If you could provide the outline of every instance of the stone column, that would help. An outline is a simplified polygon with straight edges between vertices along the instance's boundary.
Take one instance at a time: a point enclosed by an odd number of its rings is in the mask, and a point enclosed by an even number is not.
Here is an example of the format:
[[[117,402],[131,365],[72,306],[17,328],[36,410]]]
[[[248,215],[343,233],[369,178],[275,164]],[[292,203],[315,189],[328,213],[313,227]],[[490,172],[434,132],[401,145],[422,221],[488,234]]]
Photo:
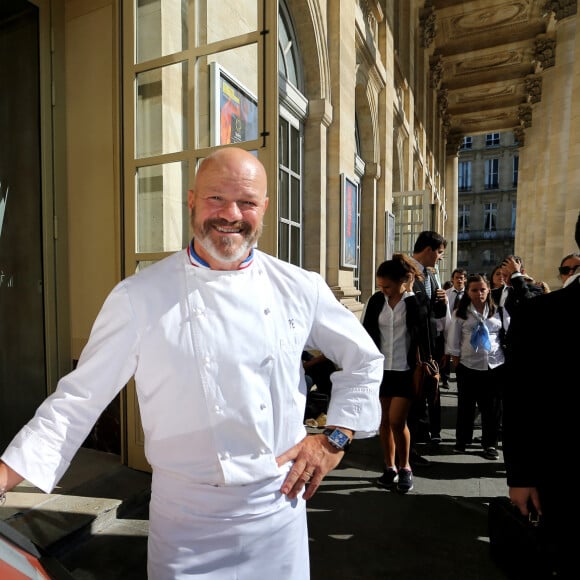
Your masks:
[[[580,178],[580,154],[578,150],[580,125],[579,106],[576,96],[580,86],[580,55],[579,40],[576,33],[578,16],[574,14],[556,23],[555,59],[542,70],[542,89],[541,100],[534,106],[531,126],[525,127],[525,144],[520,153],[520,172],[522,179],[518,188],[518,208],[515,247],[517,252],[524,260],[527,271],[534,277],[545,281],[554,289],[559,288],[561,283],[557,276],[557,267],[565,254],[575,250],[574,235],[574,226],[580,206],[580,191],[569,186]]]
[[[304,178],[303,191],[305,240],[303,265],[305,269],[318,272],[324,277],[326,269],[327,221],[327,194],[328,182],[327,159],[327,131],[332,119],[332,107],[328,99],[309,100],[309,115],[304,130]]]
[[[454,147],[448,147],[447,151],[445,171],[445,190],[446,194],[445,201],[445,207],[447,214],[447,218],[443,235],[449,241],[445,253],[447,270],[450,277],[452,270],[457,267],[458,207],[458,158],[457,149],[453,152]]]

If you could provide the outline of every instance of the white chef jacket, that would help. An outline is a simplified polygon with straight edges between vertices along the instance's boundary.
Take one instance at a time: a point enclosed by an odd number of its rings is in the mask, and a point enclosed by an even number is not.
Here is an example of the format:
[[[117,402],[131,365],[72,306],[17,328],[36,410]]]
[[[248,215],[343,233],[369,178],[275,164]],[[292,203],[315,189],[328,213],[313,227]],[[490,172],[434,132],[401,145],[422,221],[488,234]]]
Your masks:
[[[15,436],[1,458],[24,478],[48,493],[55,487],[101,412],[134,375],[145,438],[145,454],[153,470],[151,512],[169,520],[154,531],[156,536],[175,539],[200,513],[184,515],[180,506],[195,494],[194,508],[225,517],[212,511],[223,501],[215,498],[214,488],[231,489],[224,497],[236,515],[280,512],[284,497],[276,493],[290,466],[277,467],[276,458],[306,435],[303,420],[307,390],[300,356],[304,349],[319,349],[340,368],[332,375],[333,387],[326,421],[356,431],[356,437],[375,436],[380,420],[379,387],[382,377],[383,357],[354,314],[338,302],[321,276],[281,261],[255,249],[254,261],[244,270],[220,271],[191,266],[185,249],[120,282],[109,295],[97,317],[76,369],[61,379],[55,392],[44,401],[31,421]]]
[[[217,485],[242,485],[280,476],[275,458],[305,436],[303,422],[306,388],[300,355],[305,348],[319,349],[341,369],[332,375],[333,389],[326,422],[356,430],[356,437],[374,436],[380,421],[378,391],[382,375],[382,356],[353,313],[338,302],[320,275],[295,267],[257,250],[252,264],[244,270],[221,271],[191,266],[185,249],[120,282],[110,293],[97,317],[76,369],[61,379],[55,392],[40,406],[34,418],[17,434],[2,459],[21,475],[46,492],[50,492],[67,469],[72,458],[103,410],[134,374],[144,432],[146,456],[151,466],[198,483]]]

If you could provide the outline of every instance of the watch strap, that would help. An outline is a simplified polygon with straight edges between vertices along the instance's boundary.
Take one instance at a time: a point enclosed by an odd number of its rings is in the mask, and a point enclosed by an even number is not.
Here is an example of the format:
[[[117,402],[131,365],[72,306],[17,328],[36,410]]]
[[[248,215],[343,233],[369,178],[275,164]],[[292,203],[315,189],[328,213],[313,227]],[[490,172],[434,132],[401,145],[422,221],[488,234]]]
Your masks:
[[[323,431],[323,433],[328,439],[329,443],[339,450],[347,451],[350,447],[351,443],[351,440],[349,436],[341,430],[337,428],[331,429],[333,428],[328,428]],[[340,434],[341,438],[346,438],[346,442],[341,445],[336,442],[333,437],[335,433]]]

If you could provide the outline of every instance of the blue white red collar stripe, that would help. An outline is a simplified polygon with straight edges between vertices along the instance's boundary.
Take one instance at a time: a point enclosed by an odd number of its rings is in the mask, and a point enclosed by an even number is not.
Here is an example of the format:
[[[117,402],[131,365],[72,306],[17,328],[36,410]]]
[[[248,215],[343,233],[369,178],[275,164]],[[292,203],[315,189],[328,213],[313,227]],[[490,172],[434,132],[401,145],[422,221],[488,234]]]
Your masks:
[[[204,260],[195,252],[194,245],[194,240],[192,239],[188,247],[188,254],[190,262],[193,266],[207,268],[211,268],[209,264]],[[238,269],[244,269],[251,265],[253,261],[254,255],[254,249],[252,248],[250,253],[248,257],[241,263]]]

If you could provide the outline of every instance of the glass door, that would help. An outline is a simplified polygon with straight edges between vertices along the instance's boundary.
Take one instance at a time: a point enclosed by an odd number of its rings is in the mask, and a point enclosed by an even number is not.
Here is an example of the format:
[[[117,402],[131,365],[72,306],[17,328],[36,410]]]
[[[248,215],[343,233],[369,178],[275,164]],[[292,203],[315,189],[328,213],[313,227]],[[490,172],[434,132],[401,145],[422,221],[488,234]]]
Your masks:
[[[0,3],[0,86],[10,89],[0,91],[0,449],[4,447],[34,412],[46,395],[45,327],[43,267],[43,239],[40,117],[39,8],[23,0]]]
[[[269,189],[270,203],[260,247],[275,254],[276,241],[277,110],[277,3],[254,0],[135,0],[123,3],[124,13],[123,79],[124,87],[124,164],[125,252],[126,276],[185,247],[191,238],[187,197],[198,163],[216,147],[234,144],[257,153],[267,169],[272,185]],[[127,400],[127,463],[132,467],[143,469],[147,467],[143,452],[143,437],[134,386],[129,384]]]

